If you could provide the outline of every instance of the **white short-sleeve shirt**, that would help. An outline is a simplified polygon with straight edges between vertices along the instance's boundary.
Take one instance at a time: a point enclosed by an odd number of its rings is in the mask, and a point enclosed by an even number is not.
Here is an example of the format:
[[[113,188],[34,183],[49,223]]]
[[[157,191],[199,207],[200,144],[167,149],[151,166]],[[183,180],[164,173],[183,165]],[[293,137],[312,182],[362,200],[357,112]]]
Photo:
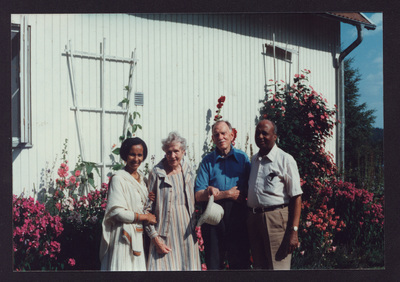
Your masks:
[[[297,164],[292,156],[282,150],[276,145],[276,144],[267,155],[262,157],[257,154],[252,157],[251,162],[251,168],[249,180],[248,195],[247,205],[252,208],[261,207],[267,207],[289,203],[290,198],[302,194],[302,192]]]

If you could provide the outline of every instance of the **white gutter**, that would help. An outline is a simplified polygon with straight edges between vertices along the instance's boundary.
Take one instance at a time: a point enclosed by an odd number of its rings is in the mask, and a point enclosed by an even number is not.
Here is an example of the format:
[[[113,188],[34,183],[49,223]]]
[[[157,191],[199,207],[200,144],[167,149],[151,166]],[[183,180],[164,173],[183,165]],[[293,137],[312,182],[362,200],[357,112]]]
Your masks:
[[[358,35],[356,40],[342,52],[340,53],[339,57],[335,62],[334,66],[336,70],[336,81],[338,86],[336,91],[336,95],[338,99],[338,114],[337,112],[338,119],[341,123],[338,124],[338,128],[337,141],[338,145],[336,151],[337,160],[336,162],[340,173],[344,173],[345,167],[345,105],[345,101],[344,78],[344,68],[343,61],[345,57],[349,54],[361,43],[363,39],[363,35],[362,31],[363,25],[358,23],[356,26]]]

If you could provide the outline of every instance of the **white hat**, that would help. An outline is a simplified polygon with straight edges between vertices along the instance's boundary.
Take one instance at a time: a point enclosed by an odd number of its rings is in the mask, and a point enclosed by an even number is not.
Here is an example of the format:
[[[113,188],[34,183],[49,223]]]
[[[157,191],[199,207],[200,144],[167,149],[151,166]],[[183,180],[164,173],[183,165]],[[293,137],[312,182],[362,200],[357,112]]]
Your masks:
[[[214,203],[214,197],[212,194],[208,202],[206,209],[202,215],[201,216],[197,224],[198,227],[204,223],[206,223],[212,225],[217,225],[221,220],[224,214],[224,211],[221,205]]]

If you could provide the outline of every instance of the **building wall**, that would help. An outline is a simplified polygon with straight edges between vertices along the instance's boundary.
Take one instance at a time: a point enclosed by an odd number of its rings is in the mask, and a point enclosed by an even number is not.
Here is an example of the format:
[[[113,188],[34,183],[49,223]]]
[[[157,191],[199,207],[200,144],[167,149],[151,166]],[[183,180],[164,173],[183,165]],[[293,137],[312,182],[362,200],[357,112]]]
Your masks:
[[[203,146],[210,143],[210,127],[213,122],[218,97],[226,95],[226,102],[221,113],[224,119],[228,119],[238,131],[236,146],[250,154],[250,143],[255,153],[254,129],[261,105],[258,101],[264,98],[264,84],[274,77],[274,61],[272,57],[262,55],[264,43],[272,44],[274,33],[276,45],[298,51],[298,55],[293,55],[292,64],[276,60],[276,79],[287,81],[302,69],[311,69],[310,83],[316,91],[323,93],[332,107],[335,102],[335,70],[333,66],[333,58],[340,48],[340,26],[338,22],[310,14],[232,14],[224,15],[190,14],[40,14],[24,15],[31,28],[31,62],[32,128],[33,148],[13,150],[13,192],[31,194],[33,188],[40,190],[50,178],[55,179],[65,140],[68,139],[68,159],[72,170],[80,154],[74,112],[70,110],[73,104],[65,47],[70,40],[73,50],[94,53],[100,53],[100,45],[105,37],[105,54],[121,57],[129,57],[135,48],[138,61],[133,77],[133,92],[142,92],[144,96],[144,106],[131,106],[131,110],[139,112],[141,116],[137,121],[144,128],[136,133],[148,143],[149,151],[148,164],[152,165],[151,155],[156,163],[162,158],[161,141],[171,131],[176,130],[187,139],[189,147],[187,156],[194,165],[199,163],[204,152]],[[109,163],[112,145],[119,145],[118,137],[122,134],[123,119],[122,115],[106,115],[104,121],[106,130],[104,144],[101,143],[100,124],[100,113],[85,113],[80,114],[86,161],[101,162],[100,147],[104,147]],[[79,106],[100,107],[100,61],[74,58],[75,80]],[[104,73],[105,109],[120,109],[119,103],[126,95],[125,87],[128,83],[129,64],[110,62],[105,64]],[[328,151],[335,153],[335,136],[327,146]],[[12,15],[12,23],[18,23],[23,15]]]

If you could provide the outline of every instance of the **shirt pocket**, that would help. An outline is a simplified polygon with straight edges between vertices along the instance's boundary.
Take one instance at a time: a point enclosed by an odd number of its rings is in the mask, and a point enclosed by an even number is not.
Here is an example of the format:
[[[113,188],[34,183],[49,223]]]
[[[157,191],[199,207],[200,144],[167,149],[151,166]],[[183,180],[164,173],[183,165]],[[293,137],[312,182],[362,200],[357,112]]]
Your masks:
[[[264,171],[264,188],[266,191],[264,192],[268,192],[273,193],[276,191],[274,190],[279,189],[280,186],[282,181],[282,177],[278,170],[270,169],[268,169]]]

